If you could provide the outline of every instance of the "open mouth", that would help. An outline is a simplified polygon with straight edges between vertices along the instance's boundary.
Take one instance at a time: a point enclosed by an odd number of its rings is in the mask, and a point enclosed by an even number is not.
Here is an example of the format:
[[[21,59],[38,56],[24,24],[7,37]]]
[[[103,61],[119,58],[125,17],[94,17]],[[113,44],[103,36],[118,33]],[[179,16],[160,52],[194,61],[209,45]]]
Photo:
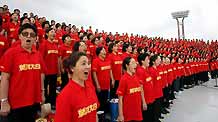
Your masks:
[[[26,42],[31,42],[31,40],[26,40]]]
[[[90,73],[87,71],[85,71],[84,74],[87,75]]]

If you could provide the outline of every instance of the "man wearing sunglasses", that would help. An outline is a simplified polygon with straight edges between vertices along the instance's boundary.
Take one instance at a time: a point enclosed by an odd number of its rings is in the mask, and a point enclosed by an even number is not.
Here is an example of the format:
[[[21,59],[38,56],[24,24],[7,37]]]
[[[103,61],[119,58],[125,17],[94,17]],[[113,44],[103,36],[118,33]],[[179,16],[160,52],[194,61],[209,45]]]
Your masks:
[[[18,34],[19,34],[19,39],[21,40],[21,44],[13,48],[8,49],[3,56],[1,60],[0,69],[2,73],[2,78],[0,84],[0,99],[1,105],[0,112],[0,116],[7,116],[9,122],[35,122],[35,116],[37,111],[40,107],[40,102],[44,102],[44,85],[43,83],[45,66],[42,57],[38,51],[31,45],[36,41],[37,37],[37,28],[29,24],[25,24],[20,27]]]

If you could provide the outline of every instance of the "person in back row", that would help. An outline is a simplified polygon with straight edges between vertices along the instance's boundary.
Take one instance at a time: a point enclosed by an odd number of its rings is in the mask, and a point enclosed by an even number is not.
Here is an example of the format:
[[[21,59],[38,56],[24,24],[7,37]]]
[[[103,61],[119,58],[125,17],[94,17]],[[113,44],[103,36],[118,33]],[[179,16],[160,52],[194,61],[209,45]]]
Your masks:
[[[60,74],[60,63],[58,59],[59,58],[58,51],[58,44],[54,42],[55,36],[55,30],[51,28],[50,28],[46,30],[46,40],[43,41],[39,48],[39,50],[41,53],[43,57],[47,70],[46,69],[46,74],[44,83],[45,91],[46,102],[51,103],[52,107],[52,109],[55,109],[56,93],[56,87],[57,79],[57,75]],[[49,86],[49,91],[48,89]]]

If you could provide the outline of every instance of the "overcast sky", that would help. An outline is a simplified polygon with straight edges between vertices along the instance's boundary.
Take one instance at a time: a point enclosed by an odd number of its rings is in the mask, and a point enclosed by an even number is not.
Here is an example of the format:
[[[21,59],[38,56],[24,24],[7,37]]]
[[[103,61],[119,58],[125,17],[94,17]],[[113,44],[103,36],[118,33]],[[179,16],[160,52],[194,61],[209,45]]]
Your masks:
[[[120,32],[118,33],[126,32],[130,33],[146,35],[151,36],[159,36],[167,38],[177,37],[177,31],[176,20],[172,19],[171,13],[177,11],[189,10],[190,12],[188,18],[185,19],[185,37],[191,39],[195,38],[207,40],[212,40],[218,39],[218,0],[1,0],[0,5],[7,4],[12,11],[15,8],[19,8],[23,12],[32,12],[40,16],[44,16],[49,19],[53,19],[59,22],[64,22],[74,24],[78,26],[78,27],[83,26],[86,28],[90,25],[95,29],[104,30],[108,32]]]

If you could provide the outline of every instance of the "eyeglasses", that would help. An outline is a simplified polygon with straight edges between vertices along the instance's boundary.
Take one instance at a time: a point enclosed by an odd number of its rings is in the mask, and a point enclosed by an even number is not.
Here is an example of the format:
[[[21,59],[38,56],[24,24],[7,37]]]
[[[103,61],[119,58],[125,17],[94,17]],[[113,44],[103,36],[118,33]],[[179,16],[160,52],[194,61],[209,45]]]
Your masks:
[[[36,33],[32,32],[31,33],[27,32],[23,32],[20,34],[24,37],[28,37],[35,38],[36,37]]]

